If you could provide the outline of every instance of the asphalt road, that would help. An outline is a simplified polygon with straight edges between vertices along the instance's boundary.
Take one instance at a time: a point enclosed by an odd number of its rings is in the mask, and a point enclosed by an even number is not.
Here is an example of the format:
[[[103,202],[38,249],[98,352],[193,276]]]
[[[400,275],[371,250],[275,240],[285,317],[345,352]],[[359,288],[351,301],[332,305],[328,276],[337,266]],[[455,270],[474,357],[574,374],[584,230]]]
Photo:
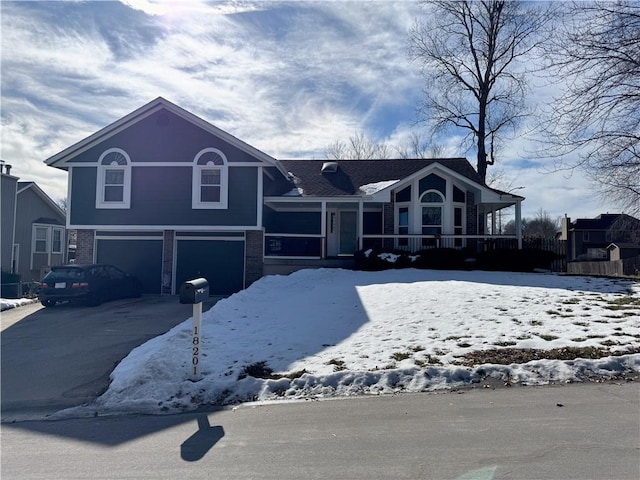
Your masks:
[[[606,479],[619,480],[640,478],[640,420],[638,383],[572,385],[549,387],[516,387],[496,390],[484,389],[463,393],[417,394],[257,406],[253,405],[207,413],[160,416],[113,417],[4,424],[1,432],[3,480],[16,479],[279,479],[483,479]]]
[[[176,296],[144,296],[137,299],[116,300],[94,307],[75,305],[60,305],[47,309],[36,303],[5,311],[1,315],[1,401],[3,422],[19,419],[40,418],[64,408],[80,405],[94,399],[107,388],[111,371],[133,348],[162,333],[192,316],[192,305],[182,305]]]

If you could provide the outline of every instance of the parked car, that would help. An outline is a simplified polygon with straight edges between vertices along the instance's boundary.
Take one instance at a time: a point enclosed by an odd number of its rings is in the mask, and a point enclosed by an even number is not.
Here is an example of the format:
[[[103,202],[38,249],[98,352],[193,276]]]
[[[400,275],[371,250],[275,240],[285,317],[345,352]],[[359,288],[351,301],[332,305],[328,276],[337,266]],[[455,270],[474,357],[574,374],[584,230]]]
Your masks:
[[[80,301],[92,306],[96,306],[107,301],[122,298],[140,297],[141,293],[141,284],[139,280],[112,265],[100,264],[83,265],[75,264],[50,267],[51,271],[44,276],[38,291],[38,298],[44,307],[51,307],[62,301],[70,301],[75,302]]]

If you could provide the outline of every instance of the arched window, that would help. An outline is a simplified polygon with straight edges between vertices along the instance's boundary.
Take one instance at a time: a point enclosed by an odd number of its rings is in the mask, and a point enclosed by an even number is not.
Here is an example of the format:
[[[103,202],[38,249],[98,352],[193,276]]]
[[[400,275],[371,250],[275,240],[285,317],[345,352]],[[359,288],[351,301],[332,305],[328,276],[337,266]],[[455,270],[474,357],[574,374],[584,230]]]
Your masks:
[[[124,150],[117,148],[111,148],[102,153],[98,160],[97,175],[96,202],[96,208],[119,208],[126,209],[130,208],[131,174],[131,162],[129,156]]]
[[[194,160],[193,172],[192,207],[195,209],[222,209],[227,208],[228,198],[228,168],[226,156],[220,150],[213,148],[206,148],[198,152]]]
[[[420,200],[421,205],[422,223],[422,235],[438,235],[442,233],[442,225],[444,198],[440,192],[433,190],[429,190],[423,194]]]

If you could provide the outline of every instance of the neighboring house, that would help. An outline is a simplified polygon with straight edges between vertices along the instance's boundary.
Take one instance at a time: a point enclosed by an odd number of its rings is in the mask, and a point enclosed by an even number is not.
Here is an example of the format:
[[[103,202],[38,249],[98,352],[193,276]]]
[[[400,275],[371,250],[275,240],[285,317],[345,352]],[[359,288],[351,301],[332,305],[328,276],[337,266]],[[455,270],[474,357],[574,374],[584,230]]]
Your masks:
[[[578,219],[572,223],[569,217],[563,217],[561,239],[567,241],[567,260],[572,261],[584,261],[609,260],[608,247],[613,243],[624,244],[625,251],[629,249],[631,244],[640,244],[640,220],[625,214],[602,214],[592,219]]]
[[[35,182],[19,182],[16,197],[15,245],[13,258],[15,271],[20,274],[22,282],[39,281],[50,266],[66,263],[66,243],[65,213]]]
[[[0,175],[1,179],[0,192],[0,208],[1,218],[0,247],[1,251],[0,264],[0,270],[5,273],[15,273],[13,260],[15,231],[16,205],[16,195],[17,191],[18,177],[10,175],[11,166],[2,161],[0,164]]]
[[[340,264],[341,259],[352,259],[356,250],[371,246],[416,250],[438,246],[478,249],[494,244],[496,239],[508,239],[516,249],[522,240],[516,236],[494,235],[498,210],[515,205],[518,224],[522,197],[487,187],[466,159],[339,161],[291,160],[279,161],[160,97],[45,161],[49,165],[69,172],[68,228],[77,230],[76,262],[111,262],[140,277],[146,293],[176,293],[183,282],[194,277],[207,277],[212,295],[229,294],[246,287],[265,274],[290,271],[307,266],[326,266]],[[488,218],[492,232],[485,232]]]

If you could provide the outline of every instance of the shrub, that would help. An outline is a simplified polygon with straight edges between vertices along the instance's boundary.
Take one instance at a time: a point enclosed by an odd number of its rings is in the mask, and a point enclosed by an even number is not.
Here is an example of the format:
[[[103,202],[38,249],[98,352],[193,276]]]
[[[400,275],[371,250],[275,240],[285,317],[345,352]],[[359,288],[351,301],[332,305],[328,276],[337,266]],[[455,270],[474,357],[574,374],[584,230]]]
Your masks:
[[[553,261],[557,256],[552,252],[540,249],[528,248],[523,250],[500,249],[491,250],[478,253],[476,267],[481,270],[498,271],[532,272],[537,268],[544,269],[548,269]]]
[[[466,268],[466,260],[469,256],[467,251],[458,249],[448,248],[436,248],[432,249],[427,249],[417,252],[418,257],[414,264],[415,268],[428,269],[460,270]]]
[[[354,256],[356,270],[371,271],[378,271],[399,268],[407,268],[413,266],[413,261],[406,252],[391,250],[382,251],[378,249],[364,249],[356,252]],[[399,257],[393,262],[379,257],[384,254],[391,255],[396,255]]]
[[[12,299],[19,298],[21,297],[20,286],[20,278],[21,278],[19,274],[2,271],[0,276],[1,290],[1,294],[3,298]]]

